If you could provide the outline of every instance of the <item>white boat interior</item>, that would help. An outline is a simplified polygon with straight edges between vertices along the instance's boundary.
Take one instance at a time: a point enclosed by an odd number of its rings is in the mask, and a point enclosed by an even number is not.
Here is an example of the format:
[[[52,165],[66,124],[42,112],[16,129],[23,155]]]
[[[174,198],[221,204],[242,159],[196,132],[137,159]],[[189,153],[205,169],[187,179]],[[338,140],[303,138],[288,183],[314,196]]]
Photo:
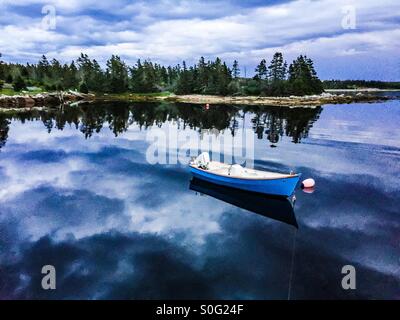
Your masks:
[[[204,152],[195,159],[191,160],[190,166],[216,175],[228,177],[232,178],[247,179],[264,180],[277,179],[288,178],[296,176],[295,174],[284,174],[275,172],[263,171],[247,168],[245,168],[238,164],[233,165],[210,160],[209,154],[206,152]]]
[[[228,164],[214,161],[211,161],[204,165],[193,163],[192,162],[191,166],[201,170],[209,172],[213,174],[234,178],[247,179],[258,179],[262,180],[267,179],[274,179],[289,178],[295,176],[294,174],[284,174],[275,172],[263,171],[247,168],[245,168],[237,164],[233,165]]]

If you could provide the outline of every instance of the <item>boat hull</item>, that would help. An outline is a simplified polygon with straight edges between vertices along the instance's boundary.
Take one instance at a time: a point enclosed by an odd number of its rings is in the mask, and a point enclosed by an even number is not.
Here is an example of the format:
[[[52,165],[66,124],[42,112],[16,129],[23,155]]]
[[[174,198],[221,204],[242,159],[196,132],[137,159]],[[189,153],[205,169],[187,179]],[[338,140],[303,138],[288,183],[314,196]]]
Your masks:
[[[246,179],[230,177],[219,175],[190,166],[192,175],[196,178],[205,180],[209,182],[229,187],[248,191],[261,193],[271,195],[275,195],[284,197],[288,197],[292,195],[300,178],[300,174],[294,175],[290,177],[279,178],[273,179]]]

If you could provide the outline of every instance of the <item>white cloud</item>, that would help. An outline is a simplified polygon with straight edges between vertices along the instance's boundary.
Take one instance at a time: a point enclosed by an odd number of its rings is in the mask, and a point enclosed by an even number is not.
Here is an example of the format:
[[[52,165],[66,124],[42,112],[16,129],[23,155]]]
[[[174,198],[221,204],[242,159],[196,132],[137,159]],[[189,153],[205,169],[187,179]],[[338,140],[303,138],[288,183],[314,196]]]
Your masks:
[[[145,201],[136,200],[142,196],[145,184],[159,184],[157,175],[144,177],[136,172],[124,172],[103,169],[109,164],[90,161],[87,156],[97,154],[104,147],[122,147],[140,139],[144,139],[145,133],[134,126],[117,139],[113,138],[112,133],[105,129],[88,141],[82,138],[82,133],[74,129],[54,130],[50,136],[42,127],[41,123],[29,122],[24,124],[16,123],[11,128],[13,134],[7,142],[8,153],[15,155],[9,158],[1,158],[0,165],[5,176],[0,193],[0,207],[4,210],[8,210],[9,214],[0,216],[0,223],[4,223],[9,219],[14,218],[20,221],[21,237],[36,240],[47,234],[52,234],[60,240],[72,235],[78,239],[115,229],[126,232],[153,233],[168,237],[184,235],[183,244],[204,244],[206,236],[220,232],[220,217],[227,209],[226,205],[216,200],[212,212],[206,209],[209,204],[194,193],[186,193],[187,185],[175,191],[172,183],[166,192],[168,196],[158,205],[147,207]],[[61,210],[50,217],[46,213],[36,211],[45,196],[39,194],[28,201],[26,198],[29,192],[44,186],[57,190],[53,197],[63,197],[66,206],[70,196],[76,191],[83,197],[86,190],[92,198],[85,199],[85,203],[95,205],[93,196],[110,200],[118,200],[123,202],[123,209],[119,212],[107,212],[104,221],[98,217],[96,212],[89,212],[77,222],[67,217],[67,212]],[[65,153],[58,162],[29,161],[29,166],[18,160],[18,156],[33,152],[48,150],[49,145],[59,145],[58,149],[51,151]],[[119,161],[131,160],[132,167],[144,160],[135,153],[131,159],[129,155],[119,157]],[[135,145],[135,151],[144,154],[146,145],[142,149]],[[181,202],[174,201],[171,195],[180,196]],[[191,207],[181,207],[182,202],[191,203]],[[22,198],[26,200],[21,202],[16,199]],[[60,138],[64,139],[62,143],[58,143]],[[23,124],[24,130],[19,129]],[[79,202],[81,198],[74,200]]]
[[[45,54],[66,60],[75,59],[82,50],[103,63],[112,54],[119,54],[130,63],[134,63],[138,57],[147,58],[164,63],[177,63],[184,59],[193,62],[200,56],[213,57],[218,56],[232,60],[236,58],[246,60],[242,63],[254,66],[261,58],[268,58],[275,50],[282,50],[291,58],[300,53],[305,53],[318,59],[346,56],[350,59],[360,56],[392,55],[399,50],[399,33],[400,27],[396,20],[400,5],[399,1],[385,0],[380,2],[355,0],[350,3],[356,10],[356,30],[346,30],[342,29],[343,7],[350,4],[345,0],[325,0],[321,1],[299,0],[276,5],[243,8],[222,2],[181,1],[172,3],[167,0],[147,2],[140,1],[128,4],[124,1],[111,2],[86,0],[78,1],[49,1],[30,0],[18,2],[18,7],[30,4],[54,4],[57,10],[57,29],[53,31],[40,30],[40,14],[32,14],[31,18],[10,12],[13,17],[13,25],[8,19],[0,28],[1,35],[0,44],[5,58],[20,61],[26,59],[30,60]],[[10,10],[11,1],[5,1],[5,11]],[[90,12],[95,8],[96,14]]]

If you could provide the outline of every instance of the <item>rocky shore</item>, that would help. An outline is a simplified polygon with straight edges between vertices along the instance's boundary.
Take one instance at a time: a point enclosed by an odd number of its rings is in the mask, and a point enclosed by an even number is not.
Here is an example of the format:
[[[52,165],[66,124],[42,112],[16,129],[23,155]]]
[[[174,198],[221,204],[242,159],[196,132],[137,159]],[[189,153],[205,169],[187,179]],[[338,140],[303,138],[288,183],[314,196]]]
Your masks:
[[[0,95],[0,108],[5,109],[19,109],[43,107],[51,107],[68,104],[79,102],[90,101],[94,100],[94,95],[88,94],[84,94],[72,91],[66,92],[41,93],[34,95],[18,95],[10,96]]]
[[[338,94],[324,93],[320,95],[302,96],[276,97],[239,96],[234,97],[230,96],[226,96],[192,95],[187,95],[163,97],[159,97],[159,100],[187,103],[200,104],[222,104],[245,105],[273,106],[296,107],[313,107],[328,104],[341,104],[359,102],[368,102],[385,101],[390,99],[389,97],[360,93],[354,95]]]
[[[314,107],[326,104],[340,104],[362,102],[368,102],[385,101],[392,98],[386,96],[360,92],[355,94],[337,93],[336,94],[325,92],[320,95],[300,96],[278,97],[244,96],[225,96],[203,95],[177,95],[173,94],[167,95],[142,95],[138,94],[120,95],[106,95],[95,97],[99,101],[113,101],[148,102],[160,102],[162,101],[175,103],[206,104],[219,104],[242,105],[274,106],[293,107]]]
[[[130,94],[128,95],[96,96],[92,94],[84,94],[73,91],[64,92],[44,93],[33,95],[28,95],[0,96],[0,109],[24,109],[50,107],[69,104],[93,101],[119,101],[142,102],[158,102],[162,101],[169,102],[200,104],[220,104],[243,105],[273,106],[294,107],[314,107],[326,104],[340,104],[360,102],[372,102],[389,100],[391,98],[386,96],[367,93],[347,94],[335,94],[326,92],[320,95],[300,96],[278,97],[242,96],[224,96],[202,95],[150,95]]]

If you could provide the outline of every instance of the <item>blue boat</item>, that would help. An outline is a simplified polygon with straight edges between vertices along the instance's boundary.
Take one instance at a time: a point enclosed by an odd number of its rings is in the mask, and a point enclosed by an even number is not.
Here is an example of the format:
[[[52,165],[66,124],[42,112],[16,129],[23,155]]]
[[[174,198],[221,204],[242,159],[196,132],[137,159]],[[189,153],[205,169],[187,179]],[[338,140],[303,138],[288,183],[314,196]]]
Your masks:
[[[246,168],[244,168],[239,165],[231,165],[213,161],[209,161],[209,157],[208,153],[203,153],[196,159],[190,163],[191,172],[195,178],[202,179],[207,181],[213,183],[233,188],[254,192],[285,197],[289,197],[293,194],[301,175],[292,173],[286,174],[274,172],[263,171]]]

